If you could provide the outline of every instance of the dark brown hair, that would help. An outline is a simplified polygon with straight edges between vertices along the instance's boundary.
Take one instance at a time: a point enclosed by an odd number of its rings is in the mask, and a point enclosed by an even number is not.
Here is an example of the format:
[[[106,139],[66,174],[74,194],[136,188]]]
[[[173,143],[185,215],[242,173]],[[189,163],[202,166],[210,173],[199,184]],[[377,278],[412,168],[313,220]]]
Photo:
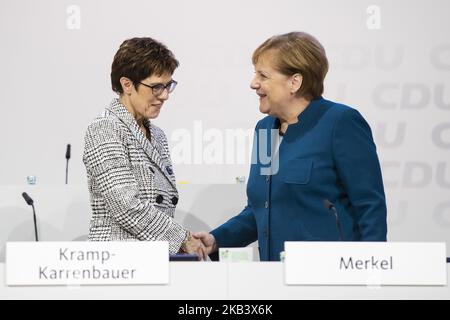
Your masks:
[[[176,59],[171,51],[163,44],[149,37],[133,38],[124,41],[120,46],[114,57],[111,69],[111,77],[112,89],[119,94],[124,93],[120,81],[120,77],[125,77],[130,79],[136,87],[140,81],[150,76],[155,75],[160,76],[166,74],[172,75],[175,69],[178,67],[179,63]]]
[[[301,32],[292,32],[286,34],[273,36],[260,45],[254,52],[252,58],[253,64],[256,64],[261,55],[269,50],[274,50],[275,54],[275,64],[274,68],[284,75],[290,76],[298,73],[302,75],[303,81],[301,86],[296,94],[310,100],[322,95],[324,88],[323,84],[328,68],[328,62],[324,48],[317,39],[307,33]]]

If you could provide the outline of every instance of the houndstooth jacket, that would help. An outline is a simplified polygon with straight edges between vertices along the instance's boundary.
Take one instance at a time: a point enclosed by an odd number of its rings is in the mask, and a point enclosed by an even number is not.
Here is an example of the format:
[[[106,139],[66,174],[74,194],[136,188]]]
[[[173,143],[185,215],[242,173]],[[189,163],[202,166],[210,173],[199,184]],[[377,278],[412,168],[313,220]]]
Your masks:
[[[151,136],[149,141],[139,128],[136,121],[118,99],[114,99],[104,112],[89,125],[85,137],[85,145],[83,157],[83,161],[86,167],[92,211],[89,234],[89,241],[123,241],[146,240],[164,240],[169,241],[169,253],[177,253],[182,243],[187,237],[187,231],[173,219],[176,205],[178,201],[178,194],[171,163],[167,140],[163,131],[148,121],[146,125],[150,130]]]

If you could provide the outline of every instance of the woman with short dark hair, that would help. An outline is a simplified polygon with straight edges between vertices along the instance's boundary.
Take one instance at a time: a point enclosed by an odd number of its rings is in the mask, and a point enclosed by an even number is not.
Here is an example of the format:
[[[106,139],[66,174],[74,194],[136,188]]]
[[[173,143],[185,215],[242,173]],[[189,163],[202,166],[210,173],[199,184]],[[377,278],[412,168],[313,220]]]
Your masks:
[[[83,160],[86,165],[92,210],[92,218],[90,223],[89,240],[96,241],[117,241],[154,240],[169,241],[169,253],[185,252],[198,254],[203,258],[203,246],[199,240],[193,238],[187,230],[173,219],[178,199],[178,194],[166,136],[162,130],[150,121],[158,116],[163,105],[178,83],[172,79],[173,72],[178,66],[178,62],[171,51],[163,44],[151,38],[133,38],[123,42],[115,55],[112,65],[111,76],[112,89],[120,95],[87,127]]]

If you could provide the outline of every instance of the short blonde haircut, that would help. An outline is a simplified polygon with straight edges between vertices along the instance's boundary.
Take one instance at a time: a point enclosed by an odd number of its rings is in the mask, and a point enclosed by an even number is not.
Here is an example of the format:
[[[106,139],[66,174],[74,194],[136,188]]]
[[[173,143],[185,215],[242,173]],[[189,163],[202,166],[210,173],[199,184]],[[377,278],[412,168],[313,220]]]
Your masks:
[[[291,76],[297,73],[301,74],[304,79],[300,88],[296,94],[305,98],[311,100],[322,95],[324,90],[323,83],[328,70],[328,62],[325,51],[320,42],[311,35],[304,32],[292,32],[287,34],[277,35],[268,39],[255,50],[252,57],[252,61],[255,66],[262,54],[270,50],[275,52],[275,64],[274,68],[286,76]]]

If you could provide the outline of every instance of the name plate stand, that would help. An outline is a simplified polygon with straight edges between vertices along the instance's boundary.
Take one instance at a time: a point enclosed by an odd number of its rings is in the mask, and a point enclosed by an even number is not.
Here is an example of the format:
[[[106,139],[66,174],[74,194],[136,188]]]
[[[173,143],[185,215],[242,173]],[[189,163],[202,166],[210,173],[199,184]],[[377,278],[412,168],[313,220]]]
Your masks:
[[[6,281],[8,286],[33,285],[111,285],[134,284],[169,284],[169,255],[168,242],[162,241],[149,242],[145,241],[136,241],[134,242],[8,242],[6,246]]]

